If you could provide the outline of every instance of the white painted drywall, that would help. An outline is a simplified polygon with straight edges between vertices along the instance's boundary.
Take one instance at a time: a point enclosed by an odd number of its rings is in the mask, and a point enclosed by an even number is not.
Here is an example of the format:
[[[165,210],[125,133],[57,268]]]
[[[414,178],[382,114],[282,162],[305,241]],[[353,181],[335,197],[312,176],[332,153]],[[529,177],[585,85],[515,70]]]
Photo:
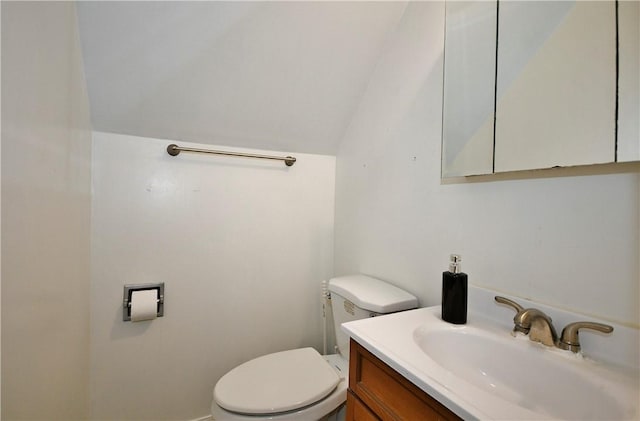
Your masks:
[[[90,195],[91,134],[89,124],[89,112],[78,38],[74,2],[35,3],[31,2],[2,2],[2,282],[2,419],[86,419],[89,415],[89,329]]]
[[[94,2],[79,2],[79,20],[84,52],[94,128],[101,131],[214,144],[224,141],[228,145],[255,148],[336,155],[337,146],[373,70],[385,39],[397,23],[406,5],[405,1],[383,2],[282,2],[242,1],[169,2],[165,1],[129,2],[98,1]]]
[[[639,326],[640,186],[640,168],[638,164],[528,173],[457,180],[447,183],[440,180],[442,97],[442,70],[444,7],[441,2],[410,3],[396,32],[387,45],[338,153],[336,182],[335,275],[362,272],[388,280],[419,296],[422,306],[440,304],[441,274],[446,269],[449,253],[461,253],[464,269],[472,283],[534,300],[635,326]]]
[[[93,132],[93,153],[91,373],[92,417],[96,419],[192,419],[209,414],[214,384],[223,374],[241,362],[266,353],[304,346],[314,346],[321,351],[322,337],[320,283],[331,276],[333,268],[333,236],[335,157],[296,153],[297,162],[290,168],[279,162],[183,153],[174,158],[165,152],[169,141]],[[122,322],[123,286],[127,283],[165,282],[165,316],[150,322]]]

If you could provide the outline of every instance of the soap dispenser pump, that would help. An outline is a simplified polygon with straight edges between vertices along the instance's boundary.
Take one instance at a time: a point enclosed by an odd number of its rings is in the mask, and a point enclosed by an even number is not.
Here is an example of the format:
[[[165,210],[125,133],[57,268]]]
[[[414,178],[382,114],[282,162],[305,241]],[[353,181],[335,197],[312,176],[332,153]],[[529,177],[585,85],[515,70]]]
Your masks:
[[[441,316],[444,321],[455,324],[465,324],[467,320],[467,299],[468,279],[467,275],[461,271],[461,257],[453,253],[450,257],[449,271],[443,272],[442,289],[442,305]]]

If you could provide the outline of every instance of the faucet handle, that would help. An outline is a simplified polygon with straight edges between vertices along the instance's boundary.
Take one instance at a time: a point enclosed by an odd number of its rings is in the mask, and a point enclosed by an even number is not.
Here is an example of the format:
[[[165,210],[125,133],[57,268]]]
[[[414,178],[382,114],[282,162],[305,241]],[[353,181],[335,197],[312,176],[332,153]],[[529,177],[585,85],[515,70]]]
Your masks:
[[[494,298],[496,302],[507,305],[511,307],[515,310],[517,314],[514,318],[514,331],[521,332],[528,335],[530,326],[525,326],[520,322],[519,317],[526,309],[516,302],[505,297],[499,296],[495,296]]]
[[[589,329],[598,331],[604,333],[611,333],[614,329],[612,326],[600,323],[582,321],[580,322],[576,322],[566,325],[562,332],[560,340],[558,342],[558,347],[565,350],[570,350],[575,353],[579,352],[581,348],[579,340],[579,329]]]
[[[515,311],[519,313],[520,312],[524,310],[524,308],[520,305],[514,301],[511,300],[505,297],[499,296],[495,296],[494,298],[496,302],[508,305],[515,309]]]

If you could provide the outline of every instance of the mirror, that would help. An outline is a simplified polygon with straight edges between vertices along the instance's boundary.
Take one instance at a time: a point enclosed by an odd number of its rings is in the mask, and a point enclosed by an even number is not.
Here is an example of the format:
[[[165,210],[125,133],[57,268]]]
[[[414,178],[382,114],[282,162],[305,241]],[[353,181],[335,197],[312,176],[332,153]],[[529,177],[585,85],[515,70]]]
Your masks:
[[[618,138],[616,154],[616,162],[640,161],[640,31],[640,1],[620,1],[618,5],[618,46],[619,50],[618,103]]]
[[[495,59],[497,12],[497,3],[493,1],[448,1],[446,5],[443,116],[442,177],[488,174],[493,173],[493,145],[495,77]]]
[[[446,8],[443,119],[442,176],[448,177],[566,166],[640,160],[640,132],[638,128],[639,32],[640,12],[637,2],[583,1],[514,1],[466,2],[450,1]]]
[[[500,3],[499,12],[497,76],[497,92],[495,138],[495,172],[612,162],[615,158],[616,61],[615,2],[555,1],[507,1]]]

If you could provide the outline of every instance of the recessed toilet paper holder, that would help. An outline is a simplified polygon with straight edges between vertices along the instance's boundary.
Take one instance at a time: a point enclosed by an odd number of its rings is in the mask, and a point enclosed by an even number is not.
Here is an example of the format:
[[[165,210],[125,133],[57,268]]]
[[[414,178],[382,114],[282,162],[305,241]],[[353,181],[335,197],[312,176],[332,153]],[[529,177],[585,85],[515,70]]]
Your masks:
[[[132,294],[134,291],[157,290],[158,298],[157,317],[163,317],[164,309],[164,283],[149,283],[147,284],[130,284],[124,286],[123,301],[123,321],[131,321],[131,306]]]

